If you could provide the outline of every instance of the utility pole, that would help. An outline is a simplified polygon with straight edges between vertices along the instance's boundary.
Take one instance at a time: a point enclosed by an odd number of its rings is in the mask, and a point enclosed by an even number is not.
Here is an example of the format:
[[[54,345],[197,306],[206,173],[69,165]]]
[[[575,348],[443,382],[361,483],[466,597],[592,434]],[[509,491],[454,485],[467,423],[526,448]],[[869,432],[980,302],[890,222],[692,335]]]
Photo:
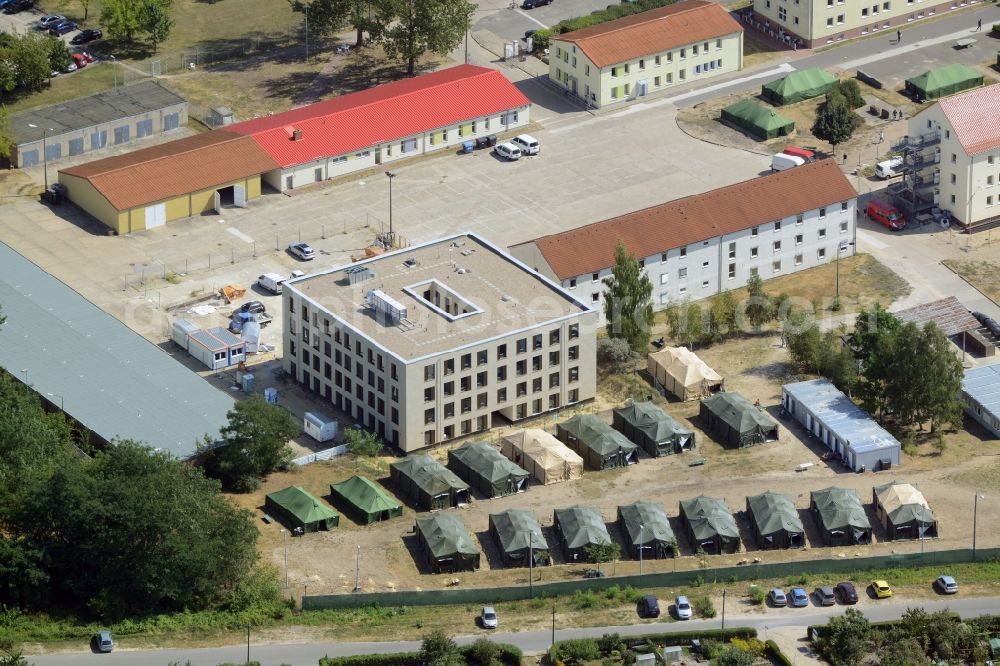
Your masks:
[[[360,583],[360,545],[356,545],[356,581],[355,585],[354,592],[361,592]]]
[[[552,608],[552,613],[551,636],[551,641],[550,648],[555,642],[555,601],[553,601]]]
[[[643,543],[643,538],[644,524],[640,524],[639,529],[639,542],[638,546],[639,554],[639,578],[641,579],[643,571],[643,552],[644,548]]]
[[[727,591],[728,590],[724,589],[722,595],[722,612],[721,627],[723,631],[725,628],[725,615],[726,601]]]
[[[533,534],[529,528],[528,535],[528,553],[529,575],[529,598],[533,598]]]

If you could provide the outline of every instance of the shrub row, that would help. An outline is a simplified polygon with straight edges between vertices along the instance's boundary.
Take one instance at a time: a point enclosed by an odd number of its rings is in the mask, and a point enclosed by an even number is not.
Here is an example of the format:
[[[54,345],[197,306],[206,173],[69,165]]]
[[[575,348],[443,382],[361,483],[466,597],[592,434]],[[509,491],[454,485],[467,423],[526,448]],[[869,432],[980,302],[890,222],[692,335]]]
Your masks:
[[[638,0],[640,1],[615,5],[609,5],[605,10],[597,10],[587,15],[565,19],[550,28],[536,31],[533,36],[533,46],[536,51],[548,48],[552,35],[558,35],[595,25],[638,13],[672,4],[678,0]]]
[[[757,637],[757,630],[751,627],[736,627],[728,629],[714,629],[685,631],[665,633],[655,633],[621,636],[630,643],[644,640],[654,644],[666,646],[686,645],[695,640],[708,640],[727,641],[734,638],[748,639]],[[577,655],[583,653],[599,653],[598,647],[598,639],[572,639],[556,642],[550,650],[550,658],[554,664],[570,655]]]
[[[325,657],[319,660],[319,666],[420,666],[424,663],[420,652],[401,652],[403,653],[358,655],[343,657]],[[500,658],[506,666],[519,666],[523,658],[522,651],[516,646],[504,643],[496,643],[501,650]],[[473,645],[467,645],[460,648],[461,655],[468,661]]]
[[[774,641],[769,639],[765,643],[767,656],[777,663],[780,666],[793,666],[793,662],[783,653],[778,645]]]

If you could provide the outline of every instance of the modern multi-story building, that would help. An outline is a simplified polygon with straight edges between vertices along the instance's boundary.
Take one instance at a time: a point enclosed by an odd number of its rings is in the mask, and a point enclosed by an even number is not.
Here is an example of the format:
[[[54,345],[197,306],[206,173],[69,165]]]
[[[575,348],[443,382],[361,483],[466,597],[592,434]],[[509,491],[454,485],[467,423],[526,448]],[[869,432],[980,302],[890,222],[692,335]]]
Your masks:
[[[534,416],[595,397],[597,314],[589,305],[478,236],[466,232],[283,283],[285,323],[283,368],[290,376],[405,452]]]
[[[677,3],[553,37],[550,42],[549,78],[573,94],[582,97],[590,106],[601,107],[624,102],[668,89],[674,86],[741,70],[743,61],[743,29],[720,4],[704,0],[682,0]]]
[[[699,300],[727,290],[744,286],[752,272],[768,279],[819,265],[854,253],[857,194],[834,160],[823,160],[634,212],[512,246],[511,253],[536,271],[560,283],[564,288],[600,312],[603,324],[603,279],[612,273],[617,242],[623,242],[627,250],[640,259],[653,285],[653,306],[658,310],[685,299]]]
[[[798,45],[813,48],[882,31],[895,31],[898,27],[954,9],[976,4],[976,0],[754,0],[752,20],[763,30],[787,43],[799,40]]]
[[[974,231],[1000,225],[1000,125],[995,121],[1000,115],[1000,83],[945,98],[910,118],[908,122],[908,134],[893,148],[905,156],[905,175],[903,181],[890,186],[890,192],[911,214],[932,206],[938,206],[951,212],[953,219],[963,226]]]

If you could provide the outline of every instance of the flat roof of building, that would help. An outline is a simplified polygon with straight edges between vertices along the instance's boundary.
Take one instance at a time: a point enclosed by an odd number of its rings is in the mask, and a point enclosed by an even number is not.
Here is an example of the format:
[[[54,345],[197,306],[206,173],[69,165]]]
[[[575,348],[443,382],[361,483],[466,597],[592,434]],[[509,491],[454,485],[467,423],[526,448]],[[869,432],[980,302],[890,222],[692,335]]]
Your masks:
[[[148,80],[108,90],[92,95],[73,99],[56,104],[13,114],[11,120],[11,129],[15,144],[19,145],[43,140],[43,129],[51,128],[47,136],[52,137],[125,118],[147,113],[186,102],[186,100],[154,81]]]
[[[962,386],[963,391],[995,416],[1000,417],[1000,363],[970,369],[965,371]]]
[[[974,330],[980,327],[980,323],[974,318],[966,307],[954,296],[950,296],[943,299],[923,304],[893,313],[899,320],[905,323],[912,322],[922,329],[928,322],[934,322],[946,336],[952,336],[970,330]]]
[[[783,385],[783,390],[806,407],[827,427],[857,453],[867,453],[889,448],[899,448],[899,442],[827,379],[822,378]]]
[[[472,233],[462,233],[288,281],[284,285],[332,314],[381,348],[407,362],[489,340],[592,311],[590,307],[556,284],[535,272],[484,239]],[[377,306],[377,300],[383,309],[406,309],[405,322],[392,323],[366,304]],[[362,265],[370,271],[353,273],[369,278],[351,285],[348,270]],[[428,291],[431,295],[431,303],[423,297]]]
[[[0,331],[0,364],[11,376],[26,382],[44,398],[58,405],[73,419],[105,440],[133,439],[181,458],[190,457],[205,434],[216,440],[234,403],[233,398],[216,388],[157,347],[4,244],[0,242],[0,301],[6,321]]]

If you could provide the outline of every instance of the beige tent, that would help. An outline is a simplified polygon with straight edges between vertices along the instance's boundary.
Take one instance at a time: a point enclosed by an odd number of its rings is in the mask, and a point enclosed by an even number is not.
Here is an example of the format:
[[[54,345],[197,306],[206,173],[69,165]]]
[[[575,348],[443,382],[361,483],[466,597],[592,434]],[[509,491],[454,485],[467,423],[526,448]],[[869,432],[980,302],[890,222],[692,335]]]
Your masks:
[[[873,498],[876,508],[876,513],[884,528],[889,539],[917,539],[934,538],[938,536],[936,520],[923,494],[914,485],[895,481],[873,488]]]
[[[668,392],[685,401],[703,398],[724,389],[724,379],[695,354],[685,347],[666,348],[657,352],[649,353],[647,361],[647,369],[650,375]]]
[[[529,429],[514,433],[503,438],[501,444],[502,454],[527,471],[543,485],[581,478],[583,474],[583,459],[552,435],[542,429]]]

